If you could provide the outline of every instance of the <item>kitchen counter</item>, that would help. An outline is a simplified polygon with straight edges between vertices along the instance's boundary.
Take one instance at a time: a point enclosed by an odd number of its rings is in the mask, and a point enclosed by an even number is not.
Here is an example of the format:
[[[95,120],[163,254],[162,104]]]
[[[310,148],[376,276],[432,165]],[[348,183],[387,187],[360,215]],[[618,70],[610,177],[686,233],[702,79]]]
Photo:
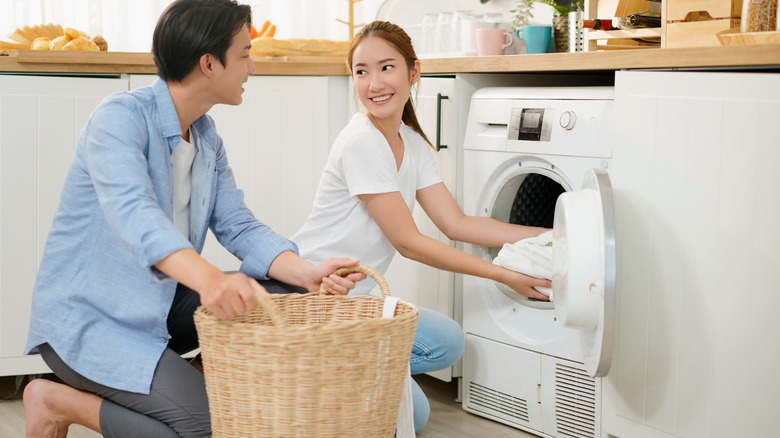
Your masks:
[[[121,73],[144,74],[156,74],[156,68],[150,53],[110,52],[72,52],[50,51],[13,50],[9,51],[0,51],[0,72],[33,73],[62,73],[117,74]],[[270,59],[255,59],[256,75],[278,75],[341,76],[349,74],[344,61],[334,57],[282,57]]]
[[[676,68],[695,69],[748,68],[748,69],[769,68],[776,69],[780,68],[780,45],[749,45],[699,48],[657,49],[640,49],[566,53],[551,53],[535,55],[521,55],[436,59],[426,59],[422,61],[423,73],[431,74],[444,73],[530,72],[549,72],[594,71],[634,69],[672,69]]]
[[[614,50],[612,51],[471,57],[422,59],[423,74],[542,72],[602,71],[630,69],[671,69],[675,68],[692,69],[751,69],[780,68],[780,45],[746,45],[702,48]],[[156,70],[150,53],[94,52],[58,52],[14,50],[0,53],[0,72],[43,73],[137,73],[154,74]],[[256,75],[347,75],[348,71],[344,62],[337,57],[281,57],[255,60]]]

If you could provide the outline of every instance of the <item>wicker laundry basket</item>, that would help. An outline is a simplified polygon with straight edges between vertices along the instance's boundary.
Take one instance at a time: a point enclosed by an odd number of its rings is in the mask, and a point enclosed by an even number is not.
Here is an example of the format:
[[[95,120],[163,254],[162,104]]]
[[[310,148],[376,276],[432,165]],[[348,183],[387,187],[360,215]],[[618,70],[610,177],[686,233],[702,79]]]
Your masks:
[[[377,280],[383,297],[364,295],[339,296],[320,293],[275,295],[262,299],[256,310],[227,320],[219,320],[202,306],[194,314],[199,337],[214,437],[393,437],[406,378],[414,334],[419,316],[416,306],[400,301],[393,318],[382,319],[384,298],[389,296],[388,286],[381,274],[369,267],[361,265],[338,272],[360,271]]]

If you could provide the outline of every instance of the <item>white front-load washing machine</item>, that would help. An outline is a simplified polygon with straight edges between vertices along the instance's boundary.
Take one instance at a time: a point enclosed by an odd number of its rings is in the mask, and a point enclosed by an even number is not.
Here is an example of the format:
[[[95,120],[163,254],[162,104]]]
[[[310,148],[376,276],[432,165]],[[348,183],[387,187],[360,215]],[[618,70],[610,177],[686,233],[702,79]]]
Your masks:
[[[528,300],[497,282],[469,275],[463,276],[463,327],[466,334],[466,349],[463,359],[463,408],[469,411],[545,437],[600,437],[601,380],[610,368],[615,287],[614,218],[608,174],[611,161],[610,130],[613,101],[613,87],[548,88],[527,87],[523,88],[484,88],[473,94],[464,141],[464,211],[470,215],[491,217],[505,222],[553,228],[553,288],[550,302]],[[464,250],[492,262],[500,249],[465,244]]]

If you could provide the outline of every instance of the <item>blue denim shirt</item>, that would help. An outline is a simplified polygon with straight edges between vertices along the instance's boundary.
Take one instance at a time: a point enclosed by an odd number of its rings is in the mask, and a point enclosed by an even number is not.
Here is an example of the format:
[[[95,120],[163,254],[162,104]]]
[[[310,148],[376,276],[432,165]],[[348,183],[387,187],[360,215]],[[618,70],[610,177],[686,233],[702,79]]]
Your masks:
[[[34,289],[30,327],[26,353],[36,353],[38,345],[47,341],[69,366],[87,378],[110,387],[140,393],[148,393],[155,368],[168,341],[166,321],[177,283],[154,268],[154,264],[178,250],[192,247],[200,253],[209,227],[221,244],[242,261],[241,272],[256,278],[266,278],[269,265],[284,250],[298,251],[296,245],[256,220],[243,201],[243,192],[237,188],[221,139],[216,133],[213,120],[206,114],[193,123],[190,132],[199,148],[192,170],[191,207],[191,234],[188,239],[173,225],[173,179],[171,152],[181,140],[180,123],[166,83],[159,79],[151,86],[110,96],[94,111],[80,135],[42,258]]]

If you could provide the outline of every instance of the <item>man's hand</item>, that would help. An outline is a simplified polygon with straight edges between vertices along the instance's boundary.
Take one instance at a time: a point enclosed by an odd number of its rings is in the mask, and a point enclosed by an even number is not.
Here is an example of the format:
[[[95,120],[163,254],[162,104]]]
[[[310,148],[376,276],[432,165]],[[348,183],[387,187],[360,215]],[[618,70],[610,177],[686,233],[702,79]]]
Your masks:
[[[186,248],[173,253],[154,265],[157,269],[175,279],[180,283],[199,293],[201,304],[209,310],[219,319],[226,319],[242,313],[254,310],[257,304],[256,299],[256,294],[267,295],[267,291],[256,281],[241,273],[225,273],[204,259],[194,249]]]
[[[257,304],[256,295],[268,295],[267,291],[255,280],[239,272],[219,275],[208,283],[200,293],[201,304],[209,310],[219,319],[226,319],[254,310]]]

